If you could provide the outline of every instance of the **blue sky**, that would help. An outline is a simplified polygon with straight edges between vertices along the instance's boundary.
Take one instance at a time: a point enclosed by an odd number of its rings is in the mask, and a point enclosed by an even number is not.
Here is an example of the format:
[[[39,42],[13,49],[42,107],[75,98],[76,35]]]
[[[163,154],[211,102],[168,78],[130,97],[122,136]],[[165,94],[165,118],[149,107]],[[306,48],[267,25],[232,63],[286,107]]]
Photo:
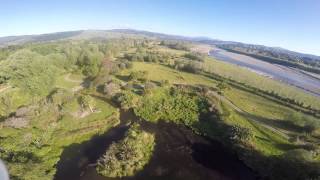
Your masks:
[[[62,31],[86,29],[98,29],[129,28],[181,35],[194,36],[205,36],[218,39],[229,40],[272,46],[277,46],[301,52],[310,53],[320,55],[320,0],[201,0],[85,0],[53,0],[49,1],[33,0],[1,0],[0,5],[0,36],[18,35],[27,34],[37,34]]]

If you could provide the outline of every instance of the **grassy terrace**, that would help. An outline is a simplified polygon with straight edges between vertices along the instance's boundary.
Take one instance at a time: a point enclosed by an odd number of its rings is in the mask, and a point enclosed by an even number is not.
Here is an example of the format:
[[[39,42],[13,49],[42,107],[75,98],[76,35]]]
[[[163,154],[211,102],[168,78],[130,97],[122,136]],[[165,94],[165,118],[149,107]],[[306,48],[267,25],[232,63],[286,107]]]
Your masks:
[[[205,61],[205,70],[208,72],[212,72],[221,76],[229,78],[249,85],[261,89],[269,91],[275,91],[280,95],[285,97],[289,97],[297,100],[306,104],[309,104],[318,109],[320,108],[320,98],[311,95],[306,93],[299,89],[282,83],[264,76],[259,75],[244,68],[235,65],[220,61],[216,60],[213,58],[207,58]],[[316,98],[318,101],[313,100]]]

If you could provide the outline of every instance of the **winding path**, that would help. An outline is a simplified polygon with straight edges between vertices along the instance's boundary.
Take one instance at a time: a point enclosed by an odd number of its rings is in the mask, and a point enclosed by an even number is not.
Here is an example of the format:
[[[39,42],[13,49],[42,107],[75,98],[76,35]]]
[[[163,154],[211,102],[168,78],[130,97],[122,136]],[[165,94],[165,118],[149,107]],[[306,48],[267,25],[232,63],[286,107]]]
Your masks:
[[[65,81],[77,83],[82,83],[83,81],[82,80],[78,80],[72,79],[70,78],[71,74],[72,73],[67,73],[69,74],[66,74],[65,78],[64,76]]]

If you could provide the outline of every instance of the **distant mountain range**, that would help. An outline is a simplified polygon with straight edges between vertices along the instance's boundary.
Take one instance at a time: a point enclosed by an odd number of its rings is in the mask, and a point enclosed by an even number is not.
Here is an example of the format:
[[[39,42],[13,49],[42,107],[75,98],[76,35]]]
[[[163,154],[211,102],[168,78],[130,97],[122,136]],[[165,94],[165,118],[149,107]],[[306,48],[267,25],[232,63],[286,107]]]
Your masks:
[[[72,39],[105,39],[119,37],[130,37],[141,38],[145,37],[150,38],[164,40],[174,40],[187,41],[198,42],[213,45],[231,51],[248,55],[254,56],[257,58],[269,58],[278,60],[282,60],[294,63],[298,63],[314,67],[320,67],[320,56],[311,55],[292,51],[281,48],[275,47],[269,47],[261,45],[247,44],[238,42],[217,40],[205,37],[191,37],[165,34],[146,31],[137,30],[129,29],[114,29],[112,30],[89,30],[73,31],[52,33],[48,34],[34,35],[12,36],[4,37],[0,37],[0,47],[4,47],[12,45],[19,45],[27,43],[45,42],[52,41]]]

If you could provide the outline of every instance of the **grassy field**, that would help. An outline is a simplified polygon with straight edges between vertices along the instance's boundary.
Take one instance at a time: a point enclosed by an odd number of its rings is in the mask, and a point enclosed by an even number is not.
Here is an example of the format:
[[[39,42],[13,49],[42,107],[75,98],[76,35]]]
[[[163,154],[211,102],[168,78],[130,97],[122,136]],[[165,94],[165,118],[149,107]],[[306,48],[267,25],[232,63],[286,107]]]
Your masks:
[[[281,96],[292,98],[310,105],[316,108],[320,109],[320,98],[316,97],[305,92],[297,88],[282,83],[264,76],[256,74],[257,73],[252,72],[245,68],[240,67],[232,64],[220,61],[210,57],[206,58],[204,67],[207,72],[212,72],[224,77],[232,79],[249,85],[255,87],[265,90],[277,92]]]
[[[144,71],[148,72],[147,77],[150,80],[159,82],[163,80],[167,80],[171,83],[182,84],[193,84],[191,85],[201,84],[211,86],[215,85],[217,83],[216,81],[206,77],[200,75],[190,74],[192,73],[181,72],[165,66],[157,64],[151,63],[138,62],[134,62],[133,64],[133,68],[129,70],[126,70],[121,73],[121,75],[126,76],[132,71]]]

